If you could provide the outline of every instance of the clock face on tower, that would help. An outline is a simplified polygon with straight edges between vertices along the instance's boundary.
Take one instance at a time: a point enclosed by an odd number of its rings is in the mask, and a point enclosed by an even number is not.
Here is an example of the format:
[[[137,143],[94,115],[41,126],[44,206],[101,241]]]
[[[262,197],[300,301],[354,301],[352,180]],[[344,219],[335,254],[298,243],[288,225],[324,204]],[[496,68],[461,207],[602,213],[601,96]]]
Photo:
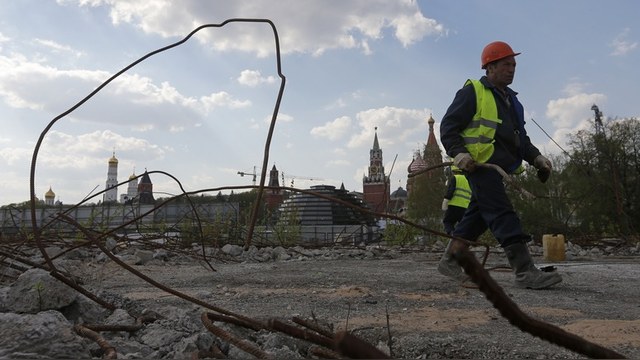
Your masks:
[[[375,165],[371,166],[371,173],[374,174],[378,174],[379,170],[380,169],[376,166]]]

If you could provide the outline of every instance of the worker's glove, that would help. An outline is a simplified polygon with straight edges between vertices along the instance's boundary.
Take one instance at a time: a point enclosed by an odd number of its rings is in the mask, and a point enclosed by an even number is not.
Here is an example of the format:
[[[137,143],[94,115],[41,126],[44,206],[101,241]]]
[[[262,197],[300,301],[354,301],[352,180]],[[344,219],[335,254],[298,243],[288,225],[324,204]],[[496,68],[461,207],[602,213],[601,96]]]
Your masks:
[[[546,182],[550,176],[552,171],[552,164],[547,158],[542,155],[538,155],[534,160],[533,166],[537,169],[537,176],[542,183]]]
[[[469,153],[459,153],[454,157],[453,164],[460,169],[468,172],[472,172],[474,171],[476,167],[476,163]]]
[[[446,211],[448,208],[448,204],[449,200],[445,198],[442,203],[441,209],[444,211]]]

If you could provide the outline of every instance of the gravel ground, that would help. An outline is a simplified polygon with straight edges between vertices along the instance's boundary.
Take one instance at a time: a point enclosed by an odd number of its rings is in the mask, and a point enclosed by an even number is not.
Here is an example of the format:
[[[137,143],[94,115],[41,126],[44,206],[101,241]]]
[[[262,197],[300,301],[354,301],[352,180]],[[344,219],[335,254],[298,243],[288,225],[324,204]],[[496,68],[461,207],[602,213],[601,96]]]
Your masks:
[[[151,262],[137,269],[170,287],[232,312],[259,319],[314,318],[331,325],[335,331],[347,330],[379,348],[394,358],[582,358],[586,356],[552,344],[519,330],[502,317],[478,289],[451,281],[437,273],[436,265],[441,253],[425,251],[396,251],[378,250],[375,256],[355,259],[348,256],[320,258],[295,257],[285,261],[265,262],[213,263],[215,272],[200,264],[185,261]],[[529,316],[551,324],[631,358],[640,358],[640,269],[637,257],[621,257],[577,258],[559,263],[545,264],[538,256],[537,265],[555,265],[563,277],[563,282],[552,289],[537,291],[514,288],[511,271],[499,267],[507,263],[502,253],[498,251],[491,253],[485,266],[493,277],[515,303]],[[147,284],[111,262],[93,265],[90,275],[86,276],[89,286],[115,292],[142,304],[148,310],[165,306],[180,306],[187,302]]]

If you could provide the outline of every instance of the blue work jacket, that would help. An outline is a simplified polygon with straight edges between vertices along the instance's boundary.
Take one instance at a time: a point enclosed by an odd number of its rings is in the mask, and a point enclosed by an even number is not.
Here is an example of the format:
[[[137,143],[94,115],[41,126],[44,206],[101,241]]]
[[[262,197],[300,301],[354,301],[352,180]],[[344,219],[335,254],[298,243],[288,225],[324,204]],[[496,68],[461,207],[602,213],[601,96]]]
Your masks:
[[[497,126],[494,141],[495,150],[488,162],[499,166],[509,174],[517,170],[524,160],[531,165],[540,152],[531,142],[525,130],[524,111],[523,107],[517,98],[517,93],[508,87],[506,89],[508,100],[483,76],[480,81],[485,87],[491,89],[496,102],[498,117],[503,122]],[[447,155],[453,158],[458,154],[467,151],[461,133],[470,123],[476,113],[476,96],[473,86],[469,84],[458,90],[455,97],[441,121],[440,130],[440,138]]]

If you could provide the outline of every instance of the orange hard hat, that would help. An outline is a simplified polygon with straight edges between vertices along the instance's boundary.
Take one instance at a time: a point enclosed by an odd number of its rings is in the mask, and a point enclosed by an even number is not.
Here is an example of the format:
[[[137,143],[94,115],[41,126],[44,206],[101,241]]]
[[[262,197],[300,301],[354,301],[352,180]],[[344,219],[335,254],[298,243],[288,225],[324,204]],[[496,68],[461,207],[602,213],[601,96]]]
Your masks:
[[[481,64],[482,70],[486,68],[487,64],[510,56],[515,56],[521,53],[515,53],[512,49],[507,43],[500,41],[496,41],[490,43],[484,47],[481,56]]]

